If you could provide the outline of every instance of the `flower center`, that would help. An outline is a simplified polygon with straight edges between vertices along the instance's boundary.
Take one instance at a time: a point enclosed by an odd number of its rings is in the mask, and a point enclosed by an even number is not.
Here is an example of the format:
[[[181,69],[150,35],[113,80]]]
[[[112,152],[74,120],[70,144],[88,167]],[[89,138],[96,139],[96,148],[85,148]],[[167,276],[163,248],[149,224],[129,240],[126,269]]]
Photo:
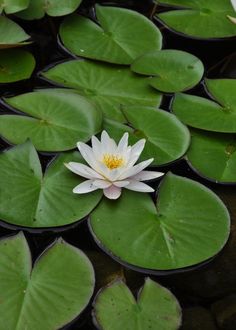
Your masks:
[[[116,155],[110,154],[104,154],[103,157],[102,161],[110,170],[115,169],[120,167],[124,164],[124,160],[123,158]]]

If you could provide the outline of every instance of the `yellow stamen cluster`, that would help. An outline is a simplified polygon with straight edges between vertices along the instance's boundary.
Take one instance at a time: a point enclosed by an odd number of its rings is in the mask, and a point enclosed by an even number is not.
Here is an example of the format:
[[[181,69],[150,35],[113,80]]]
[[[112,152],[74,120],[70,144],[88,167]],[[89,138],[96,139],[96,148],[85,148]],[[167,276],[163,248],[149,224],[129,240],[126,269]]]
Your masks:
[[[102,162],[111,170],[121,167],[124,163],[124,159],[123,158],[116,155],[110,154],[104,154],[103,157]]]

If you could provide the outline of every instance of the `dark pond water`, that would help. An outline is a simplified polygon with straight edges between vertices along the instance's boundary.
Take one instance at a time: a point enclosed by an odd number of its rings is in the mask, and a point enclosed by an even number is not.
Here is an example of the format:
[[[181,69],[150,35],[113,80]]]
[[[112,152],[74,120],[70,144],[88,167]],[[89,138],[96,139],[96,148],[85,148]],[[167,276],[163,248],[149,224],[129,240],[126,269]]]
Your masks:
[[[169,170],[177,174],[189,177],[202,183],[214,190],[223,200],[229,209],[232,217],[232,227],[230,239],[223,251],[209,263],[202,267],[184,273],[165,276],[152,277],[170,289],[176,295],[183,309],[183,330],[213,330],[217,329],[236,330],[236,191],[235,186],[229,186],[217,185],[201,178],[189,168],[185,161],[182,160],[170,166],[161,169],[165,172]],[[53,231],[46,231],[39,233],[25,232],[30,245],[34,261],[38,256],[56,237],[62,236],[65,240],[87,252],[95,267],[97,280],[97,289],[118,276],[123,276],[134,293],[143,283],[144,275],[122,267],[104,254],[95,244],[90,234],[85,219],[83,223],[73,225],[61,232]],[[206,68],[205,76],[213,78],[236,78],[236,39],[230,39],[211,41],[194,40],[174,33],[163,27],[156,21],[164,36],[164,48],[181,49],[194,54],[202,60]],[[35,55],[37,62],[37,66],[35,72],[30,80],[18,83],[0,86],[0,96],[8,96],[30,91],[34,89],[47,86],[45,82],[38,78],[36,73],[52,63],[71,57],[57,44],[57,33],[61,19],[44,18],[42,20],[28,23],[19,21],[26,31],[32,35],[34,42],[29,48]],[[90,314],[91,306],[89,306],[79,318],[63,329],[73,330],[77,329],[86,330],[95,329],[92,324]],[[147,15],[151,14],[153,8],[152,1],[128,1],[117,1],[116,5],[132,8]],[[93,1],[84,1],[80,13],[93,15]],[[3,223],[0,227],[0,237],[15,233],[17,228],[8,229]],[[45,155],[41,154],[40,158],[45,168],[53,155]],[[203,82],[195,88],[194,93],[200,95],[205,95]],[[162,108],[168,110],[172,96],[166,96],[163,101]],[[3,149],[10,146],[0,139],[0,147]],[[111,1],[99,1],[103,3],[116,4]]]

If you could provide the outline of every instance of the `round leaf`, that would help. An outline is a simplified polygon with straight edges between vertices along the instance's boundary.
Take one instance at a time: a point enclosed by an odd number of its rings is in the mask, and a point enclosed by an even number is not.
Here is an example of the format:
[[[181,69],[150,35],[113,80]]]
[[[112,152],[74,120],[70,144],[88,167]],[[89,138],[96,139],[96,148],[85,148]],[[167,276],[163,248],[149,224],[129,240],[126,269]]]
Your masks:
[[[90,223],[91,230],[98,244],[119,261],[129,266],[136,266],[140,270],[152,271],[171,270],[192,266],[207,260],[217,254],[223,247],[228,239],[230,228],[229,214],[224,204],[213,192],[197,182],[169,173],[160,184],[157,206],[155,206],[150,196],[146,194],[124,191],[121,197],[117,202],[104,199],[92,213]]]
[[[7,99],[4,99],[6,103],[30,116],[14,115],[13,114],[0,116],[0,134],[11,143],[16,144],[22,143],[29,137],[37,149],[44,151],[58,151],[67,150],[75,148],[78,141],[88,141],[92,135],[97,133],[101,130],[102,116],[98,110],[83,97],[74,93],[63,92],[63,90],[55,90],[50,90],[28,93]]]
[[[35,60],[32,54],[26,51],[22,50],[15,49],[13,50],[0,50],[0,83],[10,83],[30,78],[33,71],[35,67]]]
[[[152,165],[163,165],[174,161],[182,157],[186,152],[190,143],[190,135],[187,127],[180,122],[175,116],[165,111],[159,109],[144,107],[136,107],[124,107],[123,112],[127,121],[132,128],[132,131],[130,135],[130,142],[133,144],[141,138],[146,138],[146,143],[145,148],[141,158],[142,160],[150,158],[154,158]],[[116,137],[117,141],[121,138],[122,134],[126,131],[130,132],[130,128],[125,125],[120,124],[120,125],[110,121],[105,124],[105,129],[114,137]]]
[[[218,79],[212,80],[208,79],[205,83],[210,94],[218,103],[212,101],[201,97],[184,94],[177,94],[172,104],[172,111],[181,121],[188,125],[193,127],[211,131],[230,133],[236,133],[236,97],[235,93],[236,87],[236,79]]]
[[[0,240],[0,257],[1,261],[0,270],[0,288],[1,294],[0,315],[1,313],[0,325],[1,329],[13,330],[18,329],[58,329],[71,321],[80,314],[89,302],[94,289],[94,273],[93,268],[89,260],[83,252],[67,243],[59,238],[54,244],[47,248],[41,256],[37,259],[32,270],[32,263],[31,256],[27,242],[23,234],[21,232],[17,235],[6,238]]]
[[[128,287],[121,281],[117,281],[102,289],[98,294],[93,304],[94,306],[93,316],[95,325],[97,325],[99,329],[106,330],[119,330],[138,329],[142,330],[147,329],[157,329],[174,330],[178,329],[181,323],[181,310],[178,302],[171,292],[149,278],[146,278],[144,286],[140,290],[138,297],[137,302]]]
[[[121,66],[113,66],[94,62],[86,61],[73,60],[55,66],[42,74],[45,78],[63,86],[73,88],[96,104],[99,109],[103,112],[106,117],[119,121],[125,121],[123,114],[120,110],[123,105],[134,105],[136,104],[150,106],[158,106],[161,101],[161,95],[150,87],[148,84],[147,78],[141,77],[131,72],[129,68],[125,68]]]
[[[21,17],[23,19],[30,20],[39,19],[43,18],[45,14],[49,15],[50,16],[63,16],[74,12],[79,6],[82,0],[72,0],[68,1],[62,0],[30,0],[30,3],[27,9],[17,14],[17,16]]]
[[[132,71],[141,74],[147,75],[151,75],[149,84],[160,91],[173,93],[189,89],[195,86],[201,79],[203,75],[204,71],[204,67],[201,61],[195,56],[186,52],[181,51],[177,50],[163,50],[145,54],[133,62],[131,67]]]
[[[231,4],[230,0],[200,0],[196,1],[188,0],[159,0],[161,4],[176,6],[178,10],[173,10],[158,14],[157,17],[161,19],[162,22],[170,28],[178,32],[199,38],[219,38],[235,36],[236,34],[236,26],[229,20],[228,16],[234,16],[235,14],[234,10]]]
[[[200,175],[216,182],[227,183],[236,183],[236,143],[235,136],[230,134],[220,134],[200,131],[192,131],[192,136],[191,145],[189,150],[187,156],[188,161],[195,171]]]
[[[99,201],[101,197],[101,191],[97,191],[92,193],[78,196],[72,192],[74,187],[83,181],[80,177],[70,172],[63,164],[72,161],[83,162],[78,152],[62,154],[53,161],[47,169],[43,178],[42,171],[38,156],[32,144],[29,141],[22,145],[19,145],[5,152],[0,155],[0,194],[2,197],[0,201],[0,219],[11,224],[27,227],[34,227],[34,228],[63,226],[82,219],[92,211]]]
[[[4,9],[6,14],[12,14],[18,12],[27,8],[30,0],[0,0],[0,15]]]
[[[30,36],[24,32],[24,30],[17,24],[13,21],[9,19],[4,16],[0,16],[0,49],[18,47],[29,43],[28,42],[24,42],[31,37]]]
[[[148,51],[160,49],[162,44],[162,37],[158,28],[148,19],[144,16],[136,12],[127,9],[112,7],[97,6],[96,7],[96,13],[100,26],[91,20],[82,16],[75,15],[75,16],[66,18],[60,29],[60,35],[65,46],[73,53],[83,57],[119,64],[129,64],[137,57]]]

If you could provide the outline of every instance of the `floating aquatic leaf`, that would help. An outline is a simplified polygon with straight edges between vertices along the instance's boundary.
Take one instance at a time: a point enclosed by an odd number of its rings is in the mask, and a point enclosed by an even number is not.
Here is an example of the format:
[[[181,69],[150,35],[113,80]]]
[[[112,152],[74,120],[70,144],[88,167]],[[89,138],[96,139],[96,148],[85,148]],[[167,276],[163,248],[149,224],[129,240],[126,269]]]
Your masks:
[[[176,117],[169,113],[160,109],[139,106],[123,107],[123,113],[126,117],[129,126],[109,120],[105,121],[103,126],[109,133],[112,136],[118,141],[125,132],[129,132],[130,136],[130,140],[133,145],[136,142],[141,138],[146,138],[146,143],[143,154],[142,154],[140,159],[143,160],[149,158],[154,158],[152,165],[163,165],[174,161],[182,157],[186,152],[190,143],[190,135],[186,126],[182,124]]]
[[[144,286],[140,289],[137,301],[135,299],[132,293],[127,286],[123,282],[119,280],[112,283],[106,287],[100,290],[93,303],[94,311],[93,309],[94,323],[100,329],[107,330],[138,329],[142,330],[151,329],[153,330],[158,329],[174,330],[178,329],[181,323],[181,309],[177,300],[171,292],[149,278],[146,278]]]
[[[138,76],[131,72],[129,68],[125,68],[121,66],[114,66],[88,61],[73,60],[57,65],[45,72],[42,72],[42,76],[55,83],[71,88],[76,89],[80,93],[96,104],[99,109],[103,112],[106,117],[119,121],[124,122],[125,118],[120,110],[123,105],[143,105],[157,107],[161,101],[161,94],[157,92],[148,85],[147,78]]]
[[[32,54],[26,51],[19,49],[6,49],[4,50],[0,50],[0,83],[10,83],[30,78],[33,71],[35,67],[35,60]]]
[[[90,223],[91,231],[97,243],[114,258],[120,262],[132,267],[147,271],[174,270],[195,265],[207,260],[217,254],[223,247],[228,239],[230,228],[229,214],[223,202],[209,189],[195,181],[169,173],[160,184],[157,203],[156,207],[150,196],[133,192],[125,191],[118,201],[103,200],[91,214]]]
[[[27,41],[30,37],[20,26],[13,21],[4,16],[0,16],[0,49],[10,48],[19,47],[29,43]]]
[[[188,161],[195,171],[200,175],[216,182],[229,183],[236,183],[236,140],[234,134],[211,133],[198,130],[194,130],[190,132],[192,136],[190,148],[188,152],[187,157]]]
[[[172,50],[168,49],[166,50],[156,51],[145,54],[134,61],[131,66],[132,71],[140,74],[152,76],[150,79],[149,84],[153,87],[162,92],[167,92],[172,93],[186,90],[191,88],[195,86],[201,79],[203,75],[204,71],[204,67],[202,62],[195,56],[189,53],[177,50]]]
[[[161,19],[162,22],[175,31],[194,37],[203,38],[219,38],[235,36],[236,34],[236,27],[228,18],[228,16],[234,16],[235,13],[229,0],[200,0],[196,1],[190,0],[161,0],[157,3],[174,6],[178,10],[171,10],[157,15],[157,17]]]
[[[79,315],[88,304],[93,292],[95,281],[93,267],[89,260],[82,251],[67,243],[60,238],[47,248],[43,253],[36,261],[32,270],[32,263],[30,250],[23,233],[6,238],[0,239],[0,257],[1,261],[0,270],[0,288],[1,294],[0,315],[1,313],[0,325],[1,329],[13,330],[18,329],[58,329],[71,321]]]
[[[101,196],[100,192],[94,192],[88,195],[78,196],[73,194],[72,190],[74,186],[82,182],[81,178],[69,172],[64,165],[64,163],[72,160],[82,162],[82,158],[78,152],[62,154],[53,161],[48,167],[43,177],[42,171],[38,156],[32,144],[29,141],[24,144],[11,148],[0,155],[0,194],[1,198],[0,203],[0,219],[14,225],[37,228],[63,226],[82,219],[90,213],[100,200]]]
[[[20,95],[15,97],[5,99],[6,103],[16,109],[22,111],[31,117],[13,114],[5,115],[0,116],[0,134],[11,143],[18,144],[25,142],[27,138],[31,139],[36,149],[43,151],[58,151],[74,149],[78,141],[88,141],[92,135],[97,133],[101,130],[102,118],[101,112],[99,111],[83,97],[73,92],[64,92],[63,89],[49,89]]]
[[[21,17],[23,19],[30,20],[39,19],[43,18],[45,14],[49,15],[50,16],[62,16],[67,15],[74,12],[79,6],[82,0],[71,0],[67,1],[63,0],[30,0],[30,3],[27,9],[17,14],[17,16]]]
[[[96,5],[96,13],[100,26],[91,20],[82,16],[76,15],[66,18],[60,29],[60,35],[65,46],[74,54],[84,57],[119,64],[129,64],[137,57],[148,51],[161,49],[162,43],[162,36],[158,28],[146,17],[134,11],[122,8],[101,6]]]
[[[236,133],[236,123],[235,119],[236,113],[236,96],[235,92],[236,88],[236,79],[206,79],[206,86],[210,94],[218,103],[211,101],[211,100],[196,96],[184,94],[177,94],[172,104],[173,113],[183,122],[188,125],[193,127],[211,131],[227,133]]]
[[[4,9],[6,14],[12,14],[18,12],[27,8],[29,4],[30,0],[0,0],[0,15]]]

